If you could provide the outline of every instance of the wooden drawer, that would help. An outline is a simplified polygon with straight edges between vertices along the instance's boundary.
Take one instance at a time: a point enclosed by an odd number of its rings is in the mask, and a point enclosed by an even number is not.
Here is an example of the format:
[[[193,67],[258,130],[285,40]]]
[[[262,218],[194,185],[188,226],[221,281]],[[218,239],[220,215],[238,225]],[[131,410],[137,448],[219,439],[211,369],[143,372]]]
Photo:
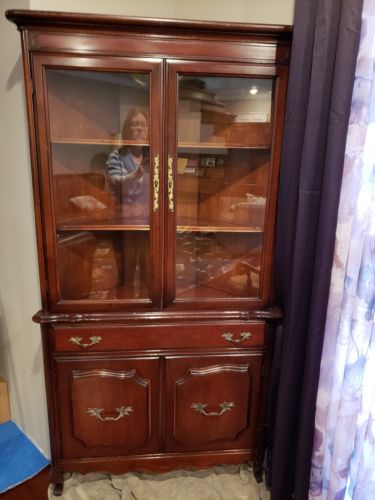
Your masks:
[[[133,359],[129,358],[125,360],[57,361],[56,365],[58,392],[58,405],[62,431],[62,454],[64,458],[85,458],[105,456],[115,456],[155,452],[157,448],[159,420],[159,359]]]
[[[256,431],[259,407],[262,354],[250,356],[237,355],[194,357],[168,357],[166,363],[166,448],[168,452],[191,451],[203,451],[233,449],[250,449],[256,446]]]
[[[115,326],[111,325],[96,327],[53,327],[54,346],[55,352],[111,351],[128,350],[176,349],[183,348],[219,348],[223,347],[244,348],[261,347],[264,343],[264,336],[265,326],[263,322],[240,322],[209,324],[184,324],[144,326]]]

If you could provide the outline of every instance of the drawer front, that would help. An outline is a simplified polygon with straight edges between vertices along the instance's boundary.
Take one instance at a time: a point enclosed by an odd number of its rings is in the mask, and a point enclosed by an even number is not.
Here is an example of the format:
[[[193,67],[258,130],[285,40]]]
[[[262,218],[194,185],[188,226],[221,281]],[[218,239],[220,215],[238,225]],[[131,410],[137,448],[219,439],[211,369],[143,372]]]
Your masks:
[[[159,361],[155,359],[125,359],[127,360],[66,361],[56,362],[58,390],[58,402],[59,414],[62,430],[62,454],[64,458],[114,456],[153,452],[157,449],[159,413],[158,409],[159,387]]]
[[[234,449],[247,449],[255,447],[257,422],[259,409],[260,381],[262,354],[251,356],[239,356],[173,357],[168,358],[166,362],[166,449],[170,452],[187,451],[202,451]]]
[[[220,324],[185,324],[146,326],[115,326],[111,325],[96,327],[53,327],[54,347],[56,352],[71,352],[125,350],[141,350],[190,348],[219,348],[223,347],[236,348],[244,348],[261,347],[264,343],[264,335],[265,327],[263,322],[243,322]]]

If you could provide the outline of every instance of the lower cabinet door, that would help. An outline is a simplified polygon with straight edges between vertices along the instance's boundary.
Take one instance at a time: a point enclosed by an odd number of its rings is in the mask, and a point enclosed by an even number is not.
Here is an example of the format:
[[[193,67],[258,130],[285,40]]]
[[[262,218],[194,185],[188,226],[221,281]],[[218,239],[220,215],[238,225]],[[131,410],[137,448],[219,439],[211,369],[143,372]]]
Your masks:
[[[255,354],[246,356],[241,355],[182,357],[171,357],[166,359],[166,443],[167,451],[201,451],[235,449],[249,449],[255,446],[258,414],[262,354]]]
[[[157,449],[159,412],[159,360],[155,359],[97,360],[56,360],[58,388],[58,403],[61,432],[62,452],[63,458],[114,456],[153,452]]]

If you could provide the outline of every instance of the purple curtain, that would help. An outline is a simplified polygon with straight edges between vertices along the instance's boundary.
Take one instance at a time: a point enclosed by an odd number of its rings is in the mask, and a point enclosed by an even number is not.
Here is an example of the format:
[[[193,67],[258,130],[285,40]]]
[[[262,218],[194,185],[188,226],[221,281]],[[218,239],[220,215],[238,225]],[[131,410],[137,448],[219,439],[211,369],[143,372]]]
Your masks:
[[[280,358],[274,361],[279,370],[277,375],[278,389],[271,428],[272,445],[271,464],[272,500],[305,500],[308,496],[316,398],[329,289],[346,138],[361,24],[362,0],[296,0],[295,23],[281,167],[276,242],[276,291],[277,301],[284,313]]]

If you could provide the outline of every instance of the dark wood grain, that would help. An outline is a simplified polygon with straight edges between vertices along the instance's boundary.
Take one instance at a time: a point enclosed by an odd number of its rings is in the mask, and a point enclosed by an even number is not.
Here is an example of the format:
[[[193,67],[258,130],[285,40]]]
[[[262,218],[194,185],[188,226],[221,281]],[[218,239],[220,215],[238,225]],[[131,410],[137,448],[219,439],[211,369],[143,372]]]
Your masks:
[[[6,16],[21,30],[28,116],[42,304],[42,309],[32,319],[41,324],[52,458],[51,479],[60,495],[63,471],[105,471],[119,473],[134,470],[161,472],[179,467],[194,468],[253,460],[260,468],[265,446],[267,395],[272,364],[273,325],[283,314],[274,303],[273,260],[277,193],[292,27],[248,24],[137,18],[16,10],[7,11]],[[130,104],[112,82],[127,73],[149,76],[149,135],[141,146],[149,148],[152,184],[155,165],[159,159],[159,207],[153,211],[153,189],[148,200],[151,208],[147,222],[129,222],[107,187],[105,173],[108,151],[114,148],[123,117],[119,109]],[[202,114],[204,123],[212,125],[213,133],[198,140],[176,135],[180,110],[178,81],[179,75],[266,79],[273,81],[270,123],[235,122],[233,112],[219,114],[210,108]],[[244,242],[249,242],[252,272],[259,272],[259,284],[253,284],[249,268],[238,268],[248,281],[240,293],[230,290],[220,272],[210,276],[194,290],[195,276],[180,276],[177,284],[176,258],[182,254],[176,232],[196,234],[198,239],[209,233],[218,233],[230,256],[241,255]],[[207,149],[213,156],[218,149],[225,150],[226,170],[218,184],[211,176],[198,180],[178,173],[179,151]],[[132,264],[126,261],[124,247],[132,241],[123,237],[124,231],[138,235],[150,256],[147,283],[132,294],[122,280]],[[236,210],[233,224],[217,216],[223,195],[246,197],[248,184],[254,187],[253,195],[268,198],[266,209],[250,213]],[[117,269],[117,276],[104,278],[102,288],[93,289],[94,252],[99,248],[107,255],[106,268]],[[88,195],[105,205],[105,212],[77,212],[70,200]],[[170,210],[168,195],[168,156],[173,160],[174,208]],[[216,257],[196,254],[212,268]],[[202,214],[197,217],[196,198],[201,197]],[[128,406],[135,410],[124,416],[119,409]],[[222,413],[222,403],[234,403]],[[205,403],[204,412],[192,405]],[[100,77],[91,81],[85,76],[94,74]],[[118,146],[130,146],[125,137]],[[191,265],[191,275],[201,270]]]
[[[202,324],[198,325],[187,322],[183,324],[178,323],[162,325],[148,325],[120,326],[108,325],[77,327],[57,327],[52,330],[55,353],[72,352],[80,353],[87,352],[95,352],[129,350],[141,350],[193,348],[197,349],[212,348],[238,348],[243,349],[263,347],[264,343],[264,322],[249,322]],[[97,343],[92,343],[92,337],[98,337]],[[72,339],[82,339],[75,344]],[[90,347],[79,347],[86,344]]]
[[[232,448],[237,449],[255,447],[256,430],[254,425],[258,416],[259,380],[262,357],[260,355],[244,356],[229,355],[221,357],[202,355],[198,357],[167,357],[167,367],[166,388],[168,413],[166,417],[167,431],[166,441],[167,451],[203,451],[226,449]],[[200,412],[192,407],[196,404],[207,404],[206,408]],[[226,411],[219,404],[233,404],[232,408]]]
[[[157,359],[145,359],[123,358],[123,360],[90,359],[69,361],[59,359],[56,365],[58,385],[59,399],[66,402],[60,415],[63,434],[62,441],[62,458],[94,457],[103,456],[118,456],[132,454],[143,454],[156,452],[159,400],[159,368]],[[90,408],[104,409],[102,419],[88,413]],[[130,407],[129,414],[122,415],[115,408]]]
[[[171,28],[175,28],[191,30],[195,32],[204,31],[215,31],[220,33],[241,32],[248,34],[258,34],[263,37],[278,36],[285,36],[288,40],[292,31],[292,26],[284,25],[240,23],[230,22],[216,22],[193,20],[188,21],[184,20],[153,18],[132,17],[88,14],[36,11],[16,9],[6,11],[6,17],[15,23],[20,27],[40,25],[51,25],[55,26],[59,24],[72,27],[76,24],[81,26],[110,28],[116,26],[133,26],[146,28],[149,32],[153,28],[160,28],[164,31]]]

